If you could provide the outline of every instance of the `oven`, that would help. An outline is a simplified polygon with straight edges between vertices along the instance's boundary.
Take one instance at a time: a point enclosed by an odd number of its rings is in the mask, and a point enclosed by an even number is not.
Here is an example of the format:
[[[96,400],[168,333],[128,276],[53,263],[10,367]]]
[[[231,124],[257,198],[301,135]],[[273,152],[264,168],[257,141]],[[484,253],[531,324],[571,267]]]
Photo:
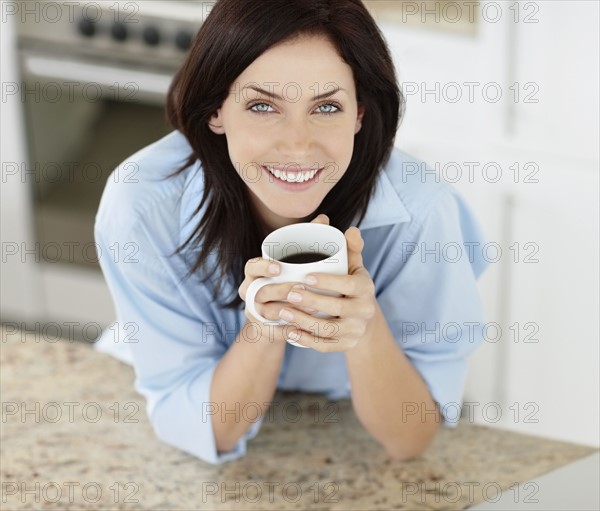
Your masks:
[[[182,62],[195,34],[215,2],[151,1],[109,2],[5,2],[3,16],[12,16],[16,34],[18,79],[4,92],[19,100],[24,121],[25,154],[23,161],[3,162],[4,169],[9,175],[18,176],[27,189],[30,217],[28,242],[23,248],[30,256],[20,259],[36,277],[31,293],[36,297],[27,303],[28,314],[15,314],[34,320],[37,329],[47,322],[70,324],[69,335],[93,340],[98,330],[115,320],[113,306],[98,263],[93,233],[94,220],[105,184],[112,171],[131,154],[162,137],[171,130],[166,121],[164,109],[166,93],[174,74]],[[124,165],[118,178],[134,181],[137,170]],[[9,289],[2,289],[6,296],[14,296]]]

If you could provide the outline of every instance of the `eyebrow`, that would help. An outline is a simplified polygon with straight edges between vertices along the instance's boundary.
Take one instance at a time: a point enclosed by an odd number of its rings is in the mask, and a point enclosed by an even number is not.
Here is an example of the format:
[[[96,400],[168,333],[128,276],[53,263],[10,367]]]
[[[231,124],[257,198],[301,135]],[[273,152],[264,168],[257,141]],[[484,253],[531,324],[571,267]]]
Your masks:
[[[251,89],[261,94],[268,96],[268,97],[282,101],[285,99],[282,97],[269,91],[260,88],[255,86],[248,86],[243,89]],[[313,101],[318,101],[318,100],[327,98],[335,94],[340,91],[346,91],[345,89],[338,87],[333,90],[320,95],[313,98]]]

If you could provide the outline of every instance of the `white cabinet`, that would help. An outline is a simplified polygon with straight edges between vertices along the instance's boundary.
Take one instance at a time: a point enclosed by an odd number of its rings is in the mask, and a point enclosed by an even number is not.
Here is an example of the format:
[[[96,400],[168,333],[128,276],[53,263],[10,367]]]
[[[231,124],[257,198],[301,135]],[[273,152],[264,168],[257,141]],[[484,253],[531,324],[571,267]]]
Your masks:
[[[520,336],[504,345],[503,371],[504,375],[503,396],[505,403],[521,408],[520,418],[510,412],[504,419],[504,425],[520,431],[589,444],[598,444],[598,418],[600,397],[598,381],[600,356],[598,341],[598,312],[600,308],[598,297],[599,264],[598,253],[599,212],[598,207],[598,173],[577,167],[569,158],[547,157],[538,159],[541,168],[540,183],[533,188],[520,190],[515,200],[512,231],[516,240],[538,247],[536,255],[528,262],[524,258],[527,251],[522,251],[520,261],[512,265],[510,276],[510,289],[506,320],[511,325],[520,324]],[[529,411],[538,411],[528,420],[522,415],[526,402]]]
[[[463,175],[454,184],[473,208],[489,240],[500,245],[504,254],[499,262],[491,265],[479,281],[488,321],[501,324],[502,338],[496,343],[484,343],[472,356],[464,401],[474,403],[463,411],[477,422],[565,440],[598,445],[599,357],[598,302],[598,60],[598,2],[502,2],[503,15],[495,24],[480,20],[475,36],[383,23],[382,28],[393,53],[400,81],[409,92],[406,115],[395,145],[439,168],[443,177],[455,180],[457,168]],[[470,176],[468,162],[477,162],[479,170]],[[494,100],[495,83],[501,88],[502,98]],[[502,176],[496,181],[493,171],[497,168]],[[513,23],[518,8],[519,23]],[[475,94],[468,98],[469,86]],[[482,172],[488,163],[490,172]]]
[[[501,375],[499,396],[506,410],[501,425],[520,431],[588,444],[599,444],[599,387],[598,272],[599,264],[598,241],[599,229],[598,192],[599,188],[598,133],[599,96],[598,83],[598,45],[599,11],[597,2],[539,2],[538,23],[515,25],[517,45],[513,63],[515,82],[535,84],[539,102],[515,101],[512,131],[499,149],[517,161],[530,161],[538,167],[537,182],[513,184],[514,199],[508,227],[521,249],[519,261],[511,263],[508,276],[510,284],[504,309],[504,320],[507,325],[520,325],[520,339],[513,338],[503,346]],[[538,251],[528,263],[525,258],[534,249]],[[529,340],[539,342],[525,342],[527,334],[535,332]]]

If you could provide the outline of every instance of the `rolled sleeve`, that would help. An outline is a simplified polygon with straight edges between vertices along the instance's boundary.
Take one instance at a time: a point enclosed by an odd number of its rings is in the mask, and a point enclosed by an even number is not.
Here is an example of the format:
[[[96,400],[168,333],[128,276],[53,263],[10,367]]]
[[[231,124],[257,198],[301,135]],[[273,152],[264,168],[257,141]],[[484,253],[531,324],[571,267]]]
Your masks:
[[[209,394],[210,384],[216,363],[196,376],[187,379],[172,392],[154,411],[152,421],[157,436],[167,443],[174,445],[210,463],[217,464],[238,459],[246,454],[248,440],[256,436],[262,424],[263,416],[254,422],[242,436],[233,449],[227,452],[217,452],[214,440],[214,435],[211,418],[212,415],[226,414],[228,410],[223,408],[221,404],[211,404]],[[236,414],[240,411],[233,408],[228,412]],[[175,428],[173,422],[181,422]]]
[[[262,423],[262,417],[254,422],[230,452],[217,452],[211,418],[217,406],[210,403],[210,387],[215,368],[227,349],[227,344],[214,333],[218,331],[219,321],[214,315],[210,306],[212,298],[204,285],[196,284],[183,290],[174,277],[173,267],[165,267],[165,262],[157,254],[152,237],[140,232],[128,232],[127,236],[109,235],[97,224],[95,228],[95,239],[100,252],[99,262],[113,299],[117,317],[116,328],[129,335],[125,338],[120,334],[114,340],[127,341],[129,355],[136,374],[135,388],[146,400],[148,417],[158,438],[209,463],[217,464],[242,457],[246,452],[247,441],[257,435]],[[127,261],[113,257],[114,251],[108,250],[116,243],[134,243],[137,249],[135,257]],[[109,351],[105,345],[103,351]]]
[[[438,196],[423,220],[412,224],[405,232],[401,231],[390,258],[393,269],[377,298],[394,338],[425,382],[435,402],[439,404],[445,427],[455,427],[459,419],[468,367],[467,358],[484,339],[484,313],[477,286],[477,280],[488,264],[483,257],[482,247],[485,243],[482,232],[464,201],[453,188],[446,188]]]

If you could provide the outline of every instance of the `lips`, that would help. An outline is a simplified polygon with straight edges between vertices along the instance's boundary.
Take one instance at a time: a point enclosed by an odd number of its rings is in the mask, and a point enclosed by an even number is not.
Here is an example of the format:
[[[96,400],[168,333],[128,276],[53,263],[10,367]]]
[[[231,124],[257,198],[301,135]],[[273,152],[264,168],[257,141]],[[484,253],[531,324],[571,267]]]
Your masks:
[[[296,172],[310,172],[314,170],[314,166],[310,167],[300,167],[299,169],[298,165],[294,164],[289,164],[291,165],[281,166],[265,165],[265,167],[275,170],[298,173]]]
[[[269,182],[275,185],[284,190],[289,191],[300,192],[308,189],[315,185],[318,176],[320,176],[323,168],[319,169],[315,174],[310,180],[301,182],[297,182],[291,181],[292,182],[285,181],[279,178],[268,170],[268,168],[262,165],[260,166],[264,171],[266,176],[269,178]]]
[[[281,169],[286,169],[286,167],[276,166],[263,166],[264,169],[279,180],[286,183],[295,184],[301,184],[312,181],[315,177],[323,168],[316,170],[313,168],[302,168],[302,170],[289,168],[292,166],[287,166],[287,171]],[[282,177],[285,176],[285,179]]]

